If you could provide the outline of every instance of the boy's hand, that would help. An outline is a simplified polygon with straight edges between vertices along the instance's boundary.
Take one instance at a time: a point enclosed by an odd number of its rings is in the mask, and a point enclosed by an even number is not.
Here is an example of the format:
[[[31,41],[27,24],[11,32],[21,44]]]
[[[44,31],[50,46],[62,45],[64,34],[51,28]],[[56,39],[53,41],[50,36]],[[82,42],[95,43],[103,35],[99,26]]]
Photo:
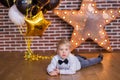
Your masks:
[[[59,69],[55,69],[55,71],[59,74],[60,74],[60,70]]]
[[[57,76],[58,75],[57,71],[53,71],[48,74],[51,76]]]

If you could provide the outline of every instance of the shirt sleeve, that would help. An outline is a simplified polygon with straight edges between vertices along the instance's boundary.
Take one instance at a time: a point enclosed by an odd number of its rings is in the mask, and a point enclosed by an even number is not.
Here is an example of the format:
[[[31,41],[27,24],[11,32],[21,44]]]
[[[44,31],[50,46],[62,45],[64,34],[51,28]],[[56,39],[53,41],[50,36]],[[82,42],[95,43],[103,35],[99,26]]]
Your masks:
[[[47,68],[47,72],[49,73],[55,70],[57,65],[57,61],[54,56],[53,59],[52,59],[50,64],[49,64]]]
[[[70,66],[69,69],[64,69],[60,70],[60,74],[75,74],[77,70],[77,67],[81,65],[76,63],[78,62],[75,57],[74,60],[72,57],[70,61],[69,59],[70,63],[69,61]]]

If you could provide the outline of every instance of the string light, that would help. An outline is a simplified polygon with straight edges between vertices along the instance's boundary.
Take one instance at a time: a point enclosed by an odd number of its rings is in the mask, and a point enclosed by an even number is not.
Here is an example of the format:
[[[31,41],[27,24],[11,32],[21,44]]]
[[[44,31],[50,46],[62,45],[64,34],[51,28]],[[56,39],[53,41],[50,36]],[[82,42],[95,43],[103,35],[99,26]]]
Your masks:
[[[73,34],[76,35],[76,33]]]
[[[120,9],[119,12],[120,14]]]
[[[96,13],[97,13],[97,11],[93,12]]]
[[[67,12],[64,12],[64,14],[67,14]]]
[[[71,40],[72,42],[74,41],[72,40]]]
[[[75,26],[78,28],[78,25]]]
[[[76,25],[76,30],[78,30],[78,25]]]
[[[101,33],[104,35],[104,32]]]
[[[113,18],[116,16],[112,15]]]
[[[82,4],[83,8],[85,5],[86,4]]]
[[[108,51],[110,48],[111,47],[107,47]]]
[[[102,25],[98,25],[101,27],[102,27]]]
[[[95,38],[95,41],[97,41],[97,38]]]
[[[81,14],[84,12],[80,11]]]
[[[96,4],[92,4],[93,8],[95,5]]]
[[[59,14],[59,12],[56,13]]]
[[[72,23],[72,21],[68,21],[71,23]]]
[[[75,44],[78,45],[78,43]]]
[[[112,9],[110,12],[111,13],[113,13]]]
[[[74,10],[72,13],[73,14],[75,14]]]
[[[103,45],[103,42],[101,42],[101,45]]]
[[[90,36],[90,33],[86,34],[89,36]]]
[[[106,11],[103,11],[103,15],[105,12]]]
[[[63,16],[63,19],[65,19],[65,16]]]
[[[107,22],[108,24],[108,20],[104,20]]]
[[[84,39],[85,38],[82,38],[82,42]]]
[[[107,42],[107,40],[104,41]]]

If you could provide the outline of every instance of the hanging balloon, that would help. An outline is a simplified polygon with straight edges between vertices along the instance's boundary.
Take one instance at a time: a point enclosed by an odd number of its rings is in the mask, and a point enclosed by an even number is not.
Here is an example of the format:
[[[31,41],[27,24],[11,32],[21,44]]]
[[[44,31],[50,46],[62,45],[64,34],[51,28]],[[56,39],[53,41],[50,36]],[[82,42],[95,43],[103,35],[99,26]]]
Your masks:
[[[34,6],[32,4],[32,0],[16,0],[16,5],[19,11],[24,14],[26,15],[31,7]]]
[[[0,0],[0,3],[9,8],[10,7],[14,4],[14,0]]]
[[[19,26],[24,24],[25,23],[24,16],[22,13],[20,13],[15,4],[9,9],[8,15],[11,20],[15,25],[19,25]]]
[[[27,29],[26,36],[42,36],[44,32],[50,24],[50,22],[44,18],[44,16],[41,10],[40,12],[39,12],[34,16],[31,18],[27,18],[26,16],[25,20],[27,25]]]
[[[50,0],[50,2],[46,5],[43,7],[42,11],[51,10],[52,10],[58,6],[60,2],[60,0]]]
[[[33,0],[33,5],[37,5],[41,8],[50,2],[50,0]]]

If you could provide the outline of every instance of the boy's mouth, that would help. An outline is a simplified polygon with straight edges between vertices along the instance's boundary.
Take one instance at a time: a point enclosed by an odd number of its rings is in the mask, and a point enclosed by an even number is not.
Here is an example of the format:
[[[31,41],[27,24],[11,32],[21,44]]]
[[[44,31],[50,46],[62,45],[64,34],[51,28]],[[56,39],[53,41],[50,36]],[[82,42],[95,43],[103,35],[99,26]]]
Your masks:
[[[63,55],[61,56],[65,56],[67,55]]]

